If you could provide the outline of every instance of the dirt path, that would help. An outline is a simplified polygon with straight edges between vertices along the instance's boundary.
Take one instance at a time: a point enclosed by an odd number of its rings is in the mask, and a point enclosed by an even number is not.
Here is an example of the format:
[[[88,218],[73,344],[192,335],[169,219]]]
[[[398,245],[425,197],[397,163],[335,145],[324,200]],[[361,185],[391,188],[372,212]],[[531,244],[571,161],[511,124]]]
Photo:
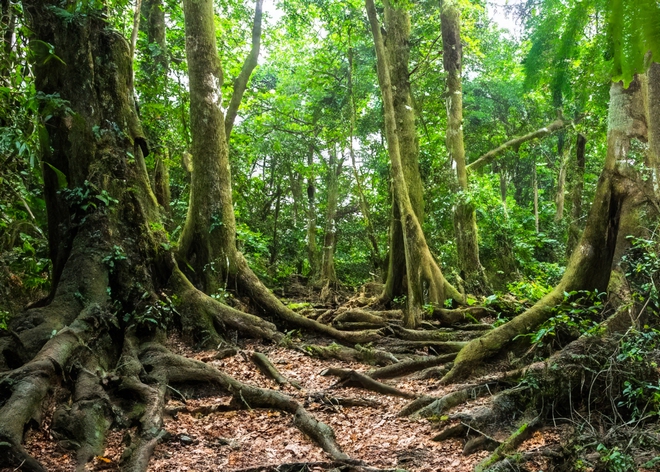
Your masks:
[[[174,338],[170,347],[179,353],[214,365],[239,380],[252,385],[282,390],[304,405],[316,418],[334,429],[338,444],[351,458],[361,460],[368,466],[381,469],[416,471],[469,471],[489,453],[482,451],[466,457],[462,455],[463,443],[459,440],[436,442],[431,440],[437,431],[437,424],[425,419],[417,420],[398,417],[398,413],[410,400],[371,392],[356,388],[334,387],[337,378],[320,375],[328,366],[365,372],[374,367],[365,364],[318,360],[296,350],[251,341],[241,344],[242,351],[231,357],[217,360],[213,351],[193,352]],[[150,463],[149,471],[204,471],[275,470],[271,466],[296,463],[301,465],[283,470],[309,471],[333,469],[332,461],[321,449],[294,426],[292,416],[277,410],[257,409],[236,410],[229,405],[231,396],[208,396],[201,398],[187,398],[186,392],[172,389],[166,408],[165,427],[171,436],[158,446]],[[29,431],[25,447],[50,471],[75,471],[74,456],[59,445],[49,430],[50,417],[40,431]],[[88,470],[117,470],[121,454],[126,445],[119,433],[110,431],[105,454],[88,465]],[[436,379],[415,380],[402,378],[386,382],[406,392],[439,396],[458,387],[438,387]],[[248,356],[251,351],[264,352],[283,375],[299,384],[300,390],[288,384],[281,387],[260,372]],[[322,394],[334,397],[368,400],[374,405],[345,407],[325,404],[318,398]],[[528,451],[558,440],[556,434],[544,431],[528,441],[520,448]],[[471,408],[487,399],[480,399],[462,407]]]

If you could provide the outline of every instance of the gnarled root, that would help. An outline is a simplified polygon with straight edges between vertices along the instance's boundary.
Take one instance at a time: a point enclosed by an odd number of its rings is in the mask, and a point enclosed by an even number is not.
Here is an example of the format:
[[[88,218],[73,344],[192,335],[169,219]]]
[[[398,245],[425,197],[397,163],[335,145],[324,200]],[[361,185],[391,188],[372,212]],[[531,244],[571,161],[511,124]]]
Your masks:
[[[321,375],[329,375],[338,377],[342,380],[341,385],[344,386],[357,386],[383,394],[407,398],[414,398],[417,396],[412,393],[403,391],[389,385],[379,382],[368,376],[351,370],[346,370],[334,368],[328,368],[321,372]]]
[[[400,362],[395,356],[385,350],[361,348],[356,345],[356,349],[350,348],[333,343],[328,346],[323,346],[307,344],[301,346],[300,350],[309,355],[323,359],[336,359],[347,362],[360,362],[373,365],[384,366]]]
[[[68,327],[63,329],[47,342],[35,357],[29,362],[5,376],[0,383],[0,442],[7,443],[0,447],[5,449],[0,457],[0,465],[11,467],[22,467],[28,470],[43,471],[42,467],[35,459],[31,458],[21,446],[25,427],[32,421],[41,422],[42,406],[53,385],[57,385],[61,380],[63,373],[72,360],[80,351],[88,348],[96,336],[105,332],[104,315],[98,305],[90,305],[83,310],[75,321]]]

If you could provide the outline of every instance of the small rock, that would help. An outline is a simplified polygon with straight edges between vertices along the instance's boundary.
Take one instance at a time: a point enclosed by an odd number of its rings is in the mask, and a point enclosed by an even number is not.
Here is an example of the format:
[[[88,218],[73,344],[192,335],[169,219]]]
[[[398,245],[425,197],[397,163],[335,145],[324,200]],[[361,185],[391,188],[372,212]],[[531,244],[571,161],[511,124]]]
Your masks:
[[[182,444],[185,445],[192,445],[194,442],[194,440],[190,437],[186,435],[180,435],[179,439]]]

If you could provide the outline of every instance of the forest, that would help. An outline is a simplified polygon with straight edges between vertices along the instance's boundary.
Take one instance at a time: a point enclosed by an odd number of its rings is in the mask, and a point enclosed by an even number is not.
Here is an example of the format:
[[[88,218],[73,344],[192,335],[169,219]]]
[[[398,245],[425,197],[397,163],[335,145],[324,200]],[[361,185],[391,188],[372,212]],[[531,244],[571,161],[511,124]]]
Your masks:
[[[293,472],[332,471],[619,472],[660,470],[660,193],[660,0],[0,0],[0,471],[190,471]]]

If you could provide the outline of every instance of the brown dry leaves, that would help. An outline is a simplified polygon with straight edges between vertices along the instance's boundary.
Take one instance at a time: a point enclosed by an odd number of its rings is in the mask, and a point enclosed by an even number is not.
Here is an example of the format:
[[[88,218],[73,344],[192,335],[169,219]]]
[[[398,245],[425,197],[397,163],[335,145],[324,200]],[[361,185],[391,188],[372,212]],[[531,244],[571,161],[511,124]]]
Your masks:
[[[456,439],[440,443],[429,440],[435,435],[432,423],[426,420],[414,421],[396,415],[409,400],[381,395],[356,388],[332,388],[337,379],[319,375],[328,366],[367,372],[371,366],[337,361],[324,361],[309,357],[298,351],[251,342],[244,343],[245,351],[258,350],[265,353],[285,377],[300,383],[302,391],[287,385],[282,388],[259,372],[248,356],[240,354],[223,360],[215,360],[212,352],[193,352],[174,337],[168,345],[173,351],[211,364],[243,382],[262,387],[281,389],[301,403],[318,419],[334,429],[338,444],[350,457],[362,460],[374,467],[391,468],[396,467],[410,471],[471,471],[488,453],[482,452],[466,457],[462,455],[462,443]],[[279,411],[260,409],[219,411],[206,415],[179,412],[175,417],[165,416],[165,427],[171,437],[156,448],[149,470],[170,472],[234,470],[263,465],[274,465],[293,462],[329,462],[330,458],[294,426],[291,415]],[[45,465],[48,471],[71,471],[75,469],[75,454],[60,449],[49,433],[48,420],[41,430],[28,433],[25,448]],[[118,470],[124,432],[109,431],[106,452],[88,465],[88,470]],[[372,399],[380,403],[381,407],[335,407],[312,401],[312,395],[321,392],[334,396]],[[388,382],[400,389],[421,394],[442,395],[446,390],[437,387],[435,381],[402,379]],[[230,396],[219,396],[188,400],[184,405],[178,396],[172,395],[167,404],[168,409],[185,406],[188,410],[204,406],[229,404]],[[522,447],[526,450],[534,450],[555,439],[545,433],[538,433]],[[46,416],[50,417],[53,408],[50,404]]]

